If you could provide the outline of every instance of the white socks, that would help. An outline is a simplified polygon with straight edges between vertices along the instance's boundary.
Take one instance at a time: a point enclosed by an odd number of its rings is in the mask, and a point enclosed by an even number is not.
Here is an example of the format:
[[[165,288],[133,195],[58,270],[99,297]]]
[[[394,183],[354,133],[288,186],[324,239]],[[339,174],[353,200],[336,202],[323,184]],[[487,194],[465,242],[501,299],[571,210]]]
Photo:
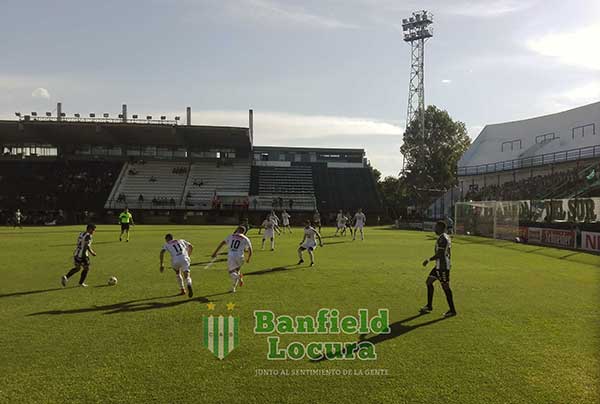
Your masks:
[[[231,280],[232,280],[232,287],[236,288],[239,282],[239,274],[237,271],[233,270],[229,272]]]

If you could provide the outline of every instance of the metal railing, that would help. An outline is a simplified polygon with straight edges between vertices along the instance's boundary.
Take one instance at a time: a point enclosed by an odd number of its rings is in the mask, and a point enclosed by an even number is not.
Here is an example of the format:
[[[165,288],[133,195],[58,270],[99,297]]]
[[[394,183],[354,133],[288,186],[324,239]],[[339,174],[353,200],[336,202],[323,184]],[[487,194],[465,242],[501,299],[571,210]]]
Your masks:
[[[457,171],[459,176],[464,176],[484,174],[505,171],[542,166],[542,165],[574,161],[592,158],[596,157],[600,157],[600,145],[544,154],[542,155],[504,161],[500,162],[463,167],[459,167]]]

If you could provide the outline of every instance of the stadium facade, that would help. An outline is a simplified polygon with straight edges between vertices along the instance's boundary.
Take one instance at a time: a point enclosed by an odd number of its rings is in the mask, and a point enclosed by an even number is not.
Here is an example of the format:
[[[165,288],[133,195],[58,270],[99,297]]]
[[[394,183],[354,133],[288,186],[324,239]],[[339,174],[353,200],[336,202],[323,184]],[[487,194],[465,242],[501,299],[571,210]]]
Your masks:
[[[599,184],[585,180],[591,173],[598,172],[595,168],[600,161],[600,101],[591,104],[558,113],[517,121],[486,125],[458,163],[458,186],[450,190],[431,205],[428,212],[429,216],[438,218],[453,214],[453,207],[456,202],[463,201],[573,198],[589,196],[600,196]]]
[[[458,164],[458,186],[450,190],[429,207],[428,216],[436,219],[448,217],[455,217],[457,234],[467,234],[521,241],[537,244],[590,251],[600,253],[600,101],[570,110],[529,119],[485,126]]]
[[[118,118],[68,117],[60,111],[56,117],[20,116],[16,121],[0,121],[0,144],[4,153],[0,159],[1,208],[5,213],[18,208],[31,211],[61,211],[61,215],[68,216],[66,212],[101,211],[110,212],[127,207],[137,210],[148,222],[170,220],[217,223],[237,220],[246,215],[256,220],[272,209],[296,212],[296,219],[311,216],[315,208],[320,211],[325,221],[339,209],[350,212],[362,207],[372,218],[383,212],[375,181],[363,149],[317,148],[258,146],[253,143],[253,114],[249,111],[249,127],[235,127],[192,125],[190,108],[185,125],[178,120],[168,121],[165,117],[140,119],[135,115],[128,119],[126,105]]]

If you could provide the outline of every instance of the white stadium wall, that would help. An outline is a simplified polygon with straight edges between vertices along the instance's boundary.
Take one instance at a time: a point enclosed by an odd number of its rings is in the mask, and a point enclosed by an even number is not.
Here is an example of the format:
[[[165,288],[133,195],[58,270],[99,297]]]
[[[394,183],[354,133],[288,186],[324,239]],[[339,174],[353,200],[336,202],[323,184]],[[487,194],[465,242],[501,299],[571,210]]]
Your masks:
[[[505,161],[519,159],[582,148],[600,145],[600,102],[558,113],[519,121],[496,124],[486,125],[474,142],[458,163],[459,168],[469,167]]]
[[[458,163],[458,174],[465,187],[475,183],[481,186],[510,181],[532,176],[550,174],[557,169],[561,171],[575,167],[584,160],[591,158],[600,159],[600,101],[596,103],[549,115],[518,121],[487,125],[484,128]]]

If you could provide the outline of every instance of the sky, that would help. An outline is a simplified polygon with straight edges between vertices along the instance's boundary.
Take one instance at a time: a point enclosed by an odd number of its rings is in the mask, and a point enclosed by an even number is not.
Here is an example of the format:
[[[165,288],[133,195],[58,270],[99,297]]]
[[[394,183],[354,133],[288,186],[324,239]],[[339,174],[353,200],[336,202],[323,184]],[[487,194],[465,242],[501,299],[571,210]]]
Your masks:
[[[473,139],[486,124],[524,119],[600,101],[600,1],[596,0],[292,0],[59,0],[55,1],[0,0],[0,119],[15,119],[14,112],[54,111],[59,100],[67,114],[92,112],[118,114],[124,102],[130,114],[184,116],[186,106],[192,106],[194,124],[248,126],[248,108],[255,111],[255,144],[267,145],[365,148],[370,163],[385,175],[397,175],[403,163],[399,151],[406,117],[410,63],[409,45],[402,41],[401,19],[422,8],[434,14],[433,37],[427,42],[425,53],[425,102],[447,110],[454,119],[464,121]]]

